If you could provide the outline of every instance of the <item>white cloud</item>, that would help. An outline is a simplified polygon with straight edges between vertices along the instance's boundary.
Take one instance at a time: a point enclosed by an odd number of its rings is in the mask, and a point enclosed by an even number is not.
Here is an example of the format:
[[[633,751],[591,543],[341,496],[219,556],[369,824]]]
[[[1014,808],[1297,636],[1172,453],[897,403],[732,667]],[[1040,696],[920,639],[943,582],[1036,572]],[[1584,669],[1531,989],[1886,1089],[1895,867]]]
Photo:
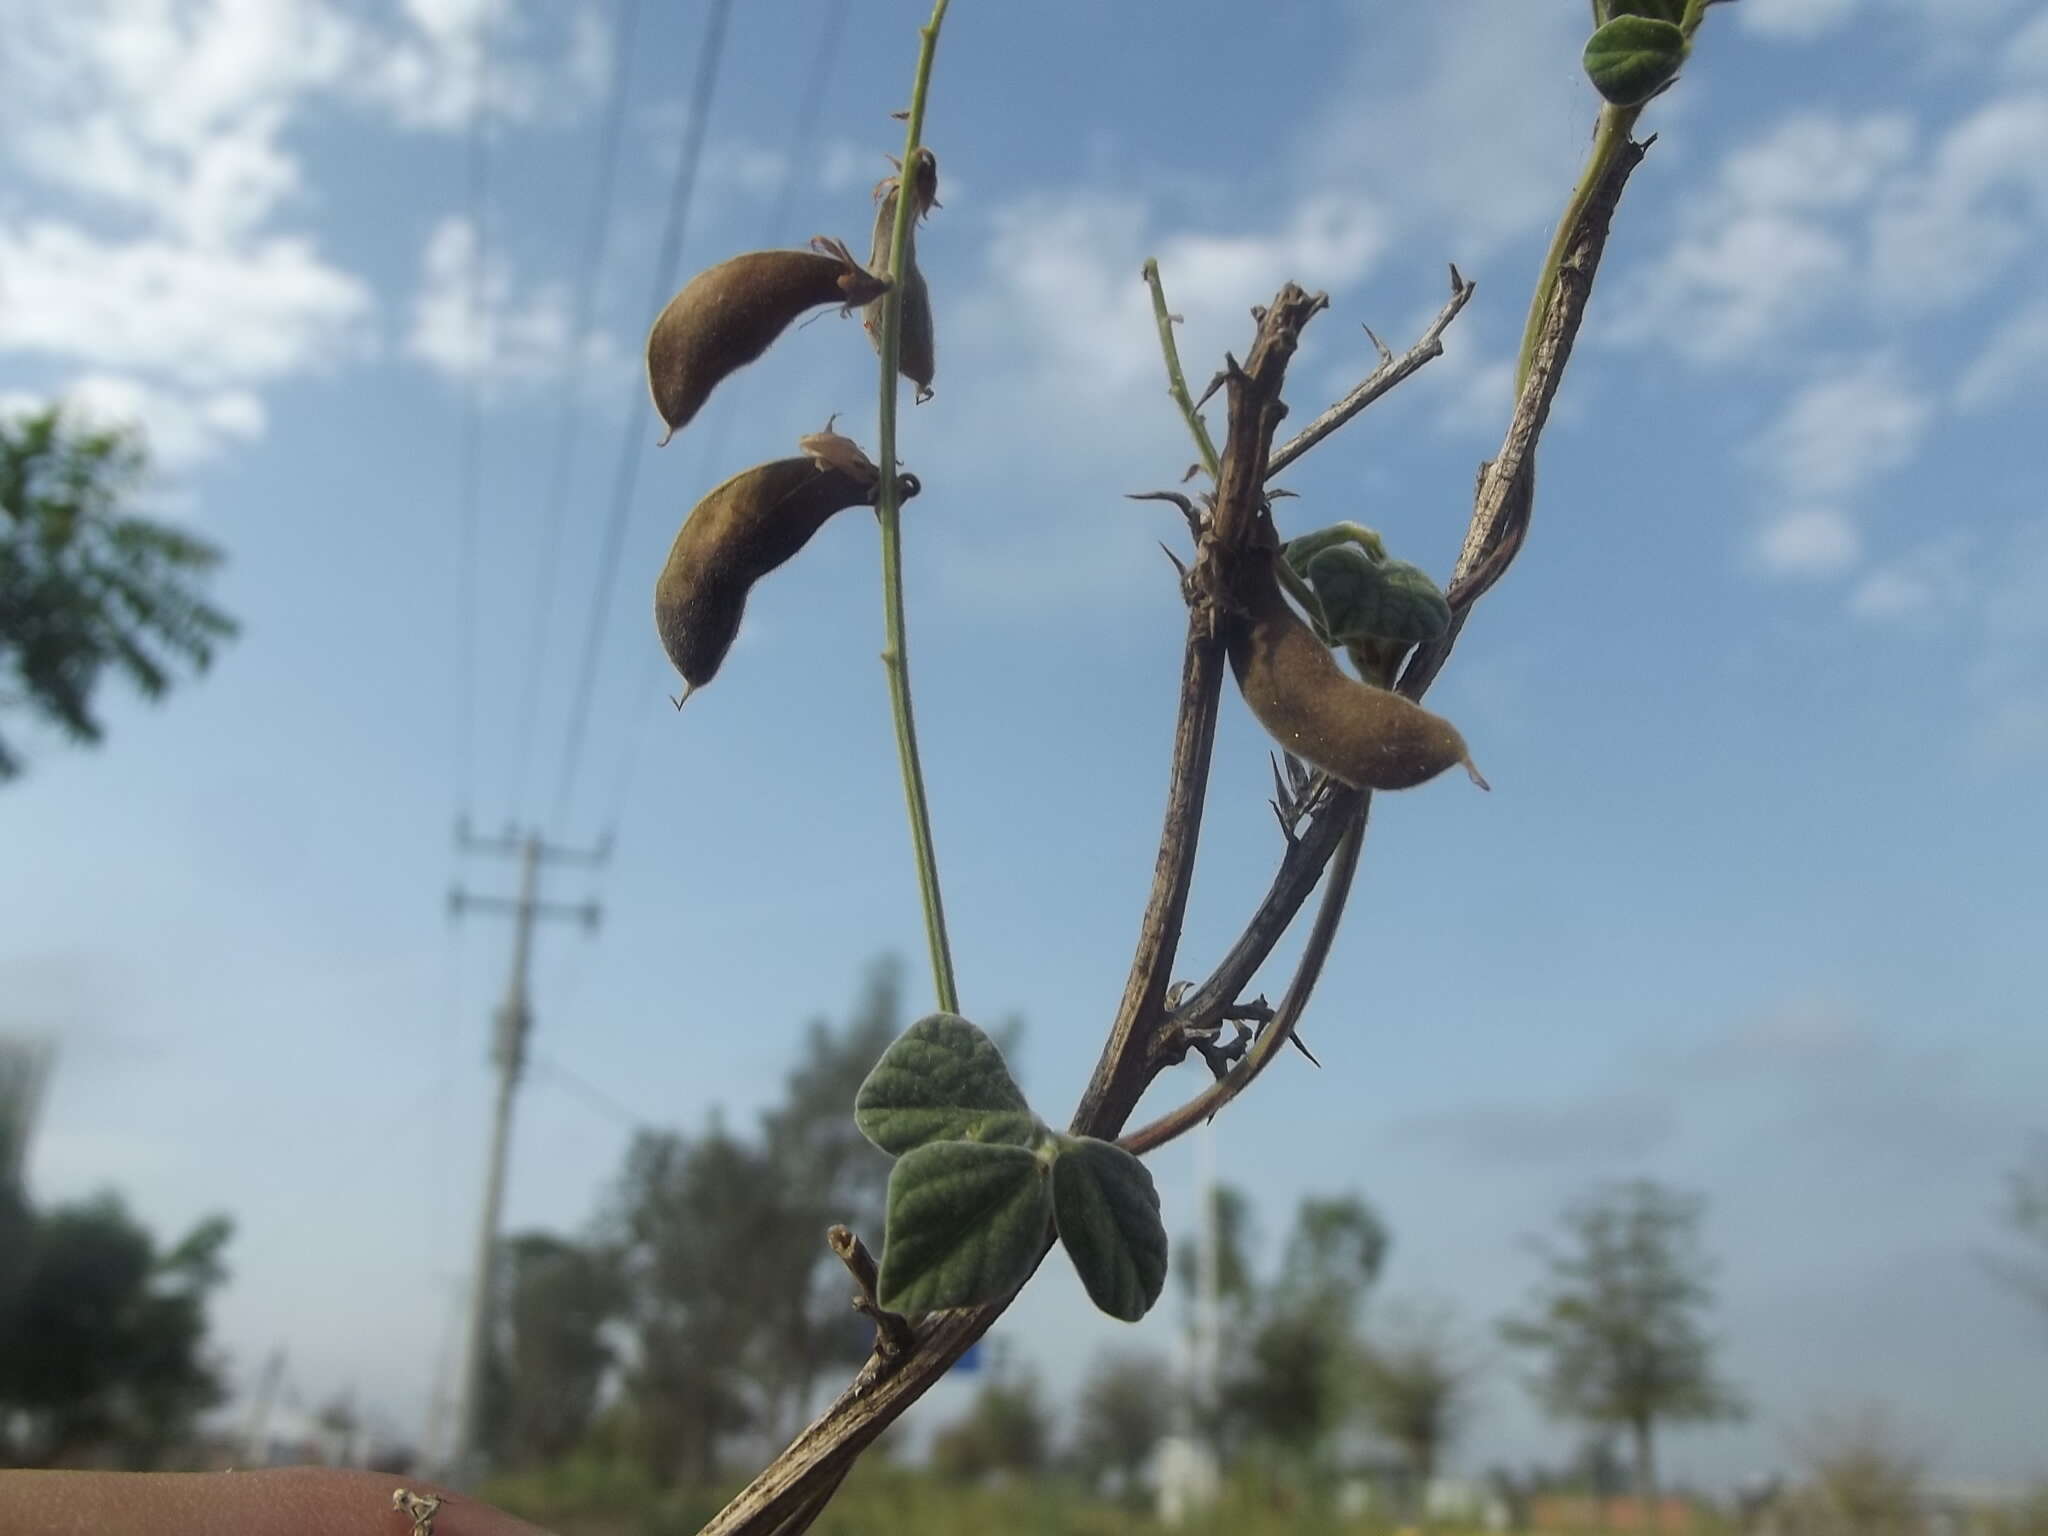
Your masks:
[[[8,43],[8,88],[0,100],[0,149],[48,195],[33,217],[0,218],[0,348],[28,352],[73,369],[69,393],[146,423],[160,458],[186,465],[263,430],[257,387],[368,351],[374,301],[365,283],[327,260],[311,237],[279,227],[304,190],[304,173],[286,138],[293,118],[321,96],[387,111],[403,126],[449,130],[465,122],[481,83],[496,115],[529,118],[572,108],[607,75],[609,31],[585,10],[510,5],[509,0],[405,0],[376,20],[337,0],[0,0],[0,33]],[[514,376],[560,340],[566,328],[557,298],[544,294],[507,324],[506,354]],[[486,27],[493,43],[489,69],[479,68]]]
[[[2038,249],[2048,226],[2048,95],[2019,95],[1995,99],[1950,129],[1943,137],[1926,167],[1886,190],[1871,224],[1871,282],[1877,304],[1931,309],[1962,301],[1984,290],[2023,254]]]
[[[1473,269],[1500,242],[1552,224],[1586,148],[1596,102],[1577,64],[1587,21],[1583,5],[1515,4],[1489,6],[1482,25],[1468,25],[1437,6],[1398,7],[1360,3],[1351,8],[1356,25],[1346,75],[1306,136],[1303,158],[1312,185],[1357,191],[1450,244],[1438,253]]]
[[[1683,204],[1677,237],[1662,258],[1627,281],[1604,334],[1627,344],[1661,343],[1696,364],[1725,364],[1748,360],[1812,326],[1855,287],[1860,259],[1854,234],[1841,217],[1868,203],[1880,185],[1907,160],[1915,137],[1910,120],[1890,113],[1848,119],[1815,113],[1790,116],[1759,140],[1728,155],[1710,191]]]
[[[2016,396],[2026,387],[2048,384],[2048,297],[2040,298],[2001,321],[1988,342],[1964,372],[1955,389],[1957,408],[1972,411],[1987,408]]]
[[[491,394],[556,376],[570,358],[572,315],[567,288],[556,283],[520,291],[508,262],[495,252],[486,254],[479,308],[472,299],[478,251],[474,227],[465,217],[445,217],[430,234],[422,256],[422,276],[414,301],[405,353],[452,380],[480,377]],[[618,349],[607,334],[599,333],[583,342],[592,373],[614,364]]]
[[[260,439],[268,418],[261,399],[245,388],[205,392],[155,386],[125,375],[89,374],[74,381],[64,396],[67,406],[92,422],[137,428],[146,440],[153,462],[171,471],[186,469],[210,459],[231,445]]]
[[[1931,402],[1911,384],[1897,358],[1881,352],[1833,370],[1799,388],[1749,450],[1774,490],[1797,502],[1827,501],[1852,495],[1887,472],[1909,461],[1916,453],[1933,415]]]
[[[2015,78],[2039,81],[2048,79],[2048,9],[2044,9],[2008,40],[2001,61],[2007,73]]]
[[[1858,12],[1859,0],[1746,0],[1737,10],[1740,21],[1748,30],[1769,36],[1803,40],[1815,38],[1839,27]]]
[[[1848,599],[1849,612],[1858,618],[1880,623],[1937,622],[1966,610],[1972,596],[1968,557],[1971,542],[1967,534],[1956,534],[1928,542],[1864,575]]]
[[[0,227],[0,348],[29,351],[99,369],[140,370],[199,387],[258,383],[325,365],[347,350],[356,328],[372,310],[371,296],[361,281],[322,262],[308,241],[280,235],[226,249],[203,249],[169,238],[106,239],[64,223],[40,222],[21,228]]]
[[[1854,522],[1839,509],[1820,505],[1786,509],[1771,517],[1753,538],[1752,552],[1759,566],[1770,575],[1792,577],[1822,577],[1836,574],[1852,566],[1861,555],[1862,538]]]

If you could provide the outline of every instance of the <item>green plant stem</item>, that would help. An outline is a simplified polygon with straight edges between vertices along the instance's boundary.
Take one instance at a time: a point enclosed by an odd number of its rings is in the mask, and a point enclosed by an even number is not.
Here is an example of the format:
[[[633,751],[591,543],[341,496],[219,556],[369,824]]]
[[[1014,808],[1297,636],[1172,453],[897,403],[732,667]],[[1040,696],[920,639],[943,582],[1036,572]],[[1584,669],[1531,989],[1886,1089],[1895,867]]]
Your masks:
[[[1148,258],[1144,264],[1143,275],[1150,288],[1156,322],[1169,381],[1169,392],[1181,410],[1197,446],[1203,466],[1213,481],[1220,476],[1220,459],[1203,420],[1196,410],[1186,383],[1173,332],[1174,317],[1168,308],[1156,259]]]
[[[883,659],[890,686],[893,716],[938,1005],[944,1011],[958,1013],[959,1005],[915,725],[909,672],[902,573],[901,513],[897,482],[896,427],[904,279],[908,263],[909,232],[917,199],[898,188],[887,275],[892,284],[884,299],[880,331],[879,464],[881,480],[877,512],[881,531],[886,637]],[[920,145],[927,91],[939,34],[950,0],[936,0],[930,18],[922,29],[902,163],[904,176],[911,176]]]
[[[1602,108],[1592,149],[1548,248],[1531,304],[1518,357],[1514,386],[1517,397],[1526,383],[1538,341],[1566,254],[1575,240],[1582,217],[1641,113],[1642,107],[1619,108],[1610,104]]]
[[[1515,373],[1515,390],[1518,396],[1527,379],[1538,340],[1565,255],[1576,238],[1580,221],[1648,103],[1627,107],[1604,105],[1597,125],[1594,144],[1551,242],[1529,311]],[[1680,27],[1689,44],[1713,0],[1690,0]],[[1595,7],[1596,26],[1600,13]]]

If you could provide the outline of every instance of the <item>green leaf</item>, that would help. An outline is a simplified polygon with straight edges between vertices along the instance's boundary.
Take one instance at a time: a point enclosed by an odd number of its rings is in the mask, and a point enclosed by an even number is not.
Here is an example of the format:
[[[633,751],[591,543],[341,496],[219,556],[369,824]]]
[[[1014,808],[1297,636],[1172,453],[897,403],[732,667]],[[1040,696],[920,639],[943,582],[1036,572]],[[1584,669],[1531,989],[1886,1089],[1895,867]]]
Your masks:
[[[1583,58],[1586,73],[1605,99],[1619,106],[1634,106],[1646,101],[1674,77],[1686,58],[1687,46],[1683,31],[1670,21],[1639,15],[1619,15],[1598,29],[1586,45]]]
[[[1092,1138],[1059,1138],[1051,1175],[1056,1228],[1089,1295],[1101,1310],[1124,1321],[1138,1321],[1161,1294],[1167,1267],[1167,1236],[1160,1218],[1158,1196],[1148,1169],[1134,1155],[1108,1142]]]
[[[1608,0],[1607,10],[1609,18],[1630,15],[1660,20],[1676,25],[1683,22],[1687,0]]]
[[[906,1152],[897,1162],[889,1179],[884,1248],[876,1297],[884,1308],[909,1316],[984,1302],[1006,1296],[1027,1277],[1039,1254],[1053,1206],[1047,1162],[1025,1147],[966,1141],[933,1141]]]
[[[1409,563],[1392,560],[1375,562],[1356,546],[1343,545],[1318,551],[1308,562],[1307,576],[1317,595],[1334,641],[1345,644],[1372,637],[1411,644],[1436,638],[1448,630],[1451,614],[1445,597],[1425,571]]]
[[[1041,1129],[992,1040],[967,1019],[941,1012],[918,1021],[888,1049],[859,1089],[854,1118],[862,1134],[887,1153],[902,1154],[928,1143],[951,1140],[1029,1144],[1038,1138]]]
[[[1377,532],[1355,522],[1346,521],[1290,539],[1282,547],[1283,557],[1296,574],[1306,579],[1310,560],[1324,550],[1349,544],[1358,547],[1374,562],[1386,560],[1387,552],[1383,541]]]

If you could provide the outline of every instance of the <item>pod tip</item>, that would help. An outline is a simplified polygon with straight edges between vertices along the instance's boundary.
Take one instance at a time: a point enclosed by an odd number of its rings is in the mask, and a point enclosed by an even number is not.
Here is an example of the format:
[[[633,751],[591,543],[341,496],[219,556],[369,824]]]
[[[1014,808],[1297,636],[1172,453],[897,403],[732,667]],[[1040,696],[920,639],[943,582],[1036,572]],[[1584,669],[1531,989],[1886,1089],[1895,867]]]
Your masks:
[[[1461,760],[1464,767],[1473,783],[1482,790],[1490,792],[1491,788],[1490,784],[1480,772],[1469,756]]]

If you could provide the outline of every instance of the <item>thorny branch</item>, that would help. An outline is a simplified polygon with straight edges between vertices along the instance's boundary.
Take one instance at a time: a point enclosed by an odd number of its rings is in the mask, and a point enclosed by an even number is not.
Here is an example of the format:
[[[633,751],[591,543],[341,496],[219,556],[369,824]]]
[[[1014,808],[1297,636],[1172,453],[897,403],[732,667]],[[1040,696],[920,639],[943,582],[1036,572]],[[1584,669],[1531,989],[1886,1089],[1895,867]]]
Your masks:
[[[1451,297],[1412,348],[1399,358],[1366,327],[1366,333],[1382,356],[1381,366],[1297,435],[1271,455],[1267,473],[1269,479],[1279,473],[1418,370],[1443,353],[1442,335],[1470,300],[1477,284],[1463,277],[1454,263],[1450,267]]]
[[[1155,1074],[1186,1056],[1191,1029],[1223,1019],[1329,865],[1331,876],[1300,964],[1272,1020],[1248,1054],[1211,1091],[1128,1137],[1127,1144],[1156,1147],[1227,1103],[1284,1047],[1305,1008],[1333,938],[1362,848],[1369,795],[1339,788],[1289,848],[1267,894],[1213,975],[1168,1017],[1165,999],[1192,876],[1220,691],[1223,623],[1230,619],[1232,566],[1269,512],[1262,484],[1276,462],[1271,439],[1286,411],[1278,393],[1301,328],[1325,301],[1290,284],[1259,317],[1259,336],[1246,366],[1227,359],[1230,419],[1213,508],[1183,585],[1191,610],[1165,827],[1134,962],[1107,1046],[1071,1123],[1074,1132],[1115,1137]],[[1615,160],[1578,221],[1502,451],[1484,469],[1451,591],[1455,619],[1448,635],[1413,655],[1399,686],[1418,698],[1441,669],[1473,604],[1507,568],[1527,531],[1534,450],[1578,328],[1619,195],[1646,147],[1631,143]],[[701,1536],[793,1536],[807,1528],[867,1445],[939,1379],[1005,1310],[1008,1299],[930,1316],[915,1328],[910,1352],[886,1375],[867,1368],[708,1525]]]

